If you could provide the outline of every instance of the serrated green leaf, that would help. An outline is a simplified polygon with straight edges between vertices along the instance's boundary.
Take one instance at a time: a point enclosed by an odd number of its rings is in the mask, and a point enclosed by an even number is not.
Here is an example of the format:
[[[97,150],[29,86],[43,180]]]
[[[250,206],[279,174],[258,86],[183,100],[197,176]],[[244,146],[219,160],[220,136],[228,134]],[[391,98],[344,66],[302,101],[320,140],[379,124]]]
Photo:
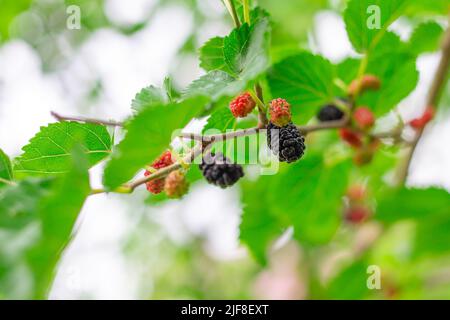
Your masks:
[[[347,58],[337,65],[336,71],[337,73],[338,78],[342,80],[347,85],[351,83],[351,81],[357,78],[358,72],[359,67],[361,63],[361,59],[351,58]]]
[[[332,64],[323,57],[306,52],[287,58],[273,66],[269,73],[268,80],[271,92],[273,97],[282,97],[291,103],[294,123],[305,123],[316,113],[318,108],[334,99],[336,90],[333,83],[335,76],[335,70]]]
[[[269,62],[268,52],[269,48],[269,24],[268,19],[263,19],[249,27],[248,24],[244,24],[239,28],[233,30],[223,41],[224,49],[223,49],[225,61],[228,67],[233,73],[234,76],[247,81],[254,79],[268,68]]]
[[[238,80],[227,73],[219,70],[214,70],[216,71],[211,71],[191,83],[185,91],[184,94],[185,97],[200,96],[208,97],[215,102],[224,96],[233,96],[237,94],[245,89],[246,83]]]
[[[361,53],[369,51],[380,41],[388,27],[405,11],[407,4],[407,0],[350,0],[344,13],[344,19],[348,35],[351,42],[356,50]]]
[[[135,97],[132,101],[131,106],[132,104],[132,109],[138,112],[147,107],[151,107],[154,104],[163,103],[167,103],[169,100],[169,98],[166,90],[153,86],[149,86],[142,89]]]
[[[16,299],[46,299],[54,275],[55,267],[62,251],[70,241],[75,221],[90,190],[88,168],[88,163],[83,150],[77,149],[72,156],[72,167],[67,174],[54,178],[33,178],[21,181],[16,185],[5,188],[0,194],[0,239],[5,236],[8,242],[1,241],[0,248],[0,268],[6,268],[6,272],[0,272],[0,296]],[[20,276],[21,286],[13,280]]]
[[[209,97],[212,101],[216,101],[225,96],[235,96],[246,88],[250,82],[254,80],[258,77],[267,69],[269,62],[269,58],[268,54],[269,50],[270,31],[269,24],[267,19],[263,19],[251,27],[245,24],[241,28],[233,30],[230,35],[224,38],[224,57],[227,68],[233,73],[231,75],[224,71],[220,70],[209,71],[207,74],[192,82],[185,91],[183,95],[186,97],[198,96],[199,95]]]
[[[230,70],[225,63],[223,50],[224,46],[223,44],[224,40],[222,37],[214,37],[207,41],[200,49],[200,65],[203,69],[207,71],[220,70],[230,73]]]
[[[232,129],[236,121],[236,120],[228,107],[224,107],[214,111],[208,119],[206,124],[202,131],[204,133],[212,129],[219,130],[220,132],[224,132],[227,130]]]
[[[13,179],[13,174],[11,162],[8,156],[4,153],[2,149],[0,149],[0,186],[4,185],[6,183],[1,180],[8,181],[12,181]]]
[[[163,150],[168,148],[171,141],[172,135],[176,129],[181,129],[195,116],[201,111],[207,100],[204,98],[192,98],[178,103],[174,102],[167,104],[156,104],[142,110],[127,123],[125,128],[127,132],[125,137],[119,144],[113,154],[112,158],[108,163],[105,169],[104,176],[104,184],[112,190],[130,179],[142,168],[153,161]]]
[[[421,53],[437,51],[440,45],[440,39],[444,31],[442,27],[437,23],[433,21],[423,23],[416,27],[412,34],[408,44],[410,51],[415,54],[421,54]]]
[[[109,155],[111,151],[111,137],[105,126],[94,124],[71,122],[57,122],[41,128],[40,132],[35,135],[26,146],[21,149],[25,152],[15,160],[14,171],[20,174],[34,174],[38,175],[47,174],[60,174],[68,172],[71,167],[71,151],[74,145],[80,144],[83,151],[87,156],[89,165],[91,167],[99,162]]]

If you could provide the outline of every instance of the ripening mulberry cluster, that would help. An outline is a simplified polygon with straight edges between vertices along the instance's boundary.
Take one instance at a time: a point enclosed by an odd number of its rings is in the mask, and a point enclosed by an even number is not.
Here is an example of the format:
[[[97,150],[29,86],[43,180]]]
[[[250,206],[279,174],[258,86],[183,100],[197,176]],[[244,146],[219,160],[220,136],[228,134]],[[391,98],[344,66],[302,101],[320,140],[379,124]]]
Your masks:
[[[157,179],[151,180],[146,183],[147,190],[153,194],[159,194],[164,190],[169,198],[180,198],[188,192],[189,185],[185,178],[184,174],[180,170],[176,170],[169,173],[168,177]],[[149,169],[145,171],[144,175],[149,176],[155,171],[169,166],[173,164],[172,153],[169,151],[165,151],[161,156],[152,163]]]

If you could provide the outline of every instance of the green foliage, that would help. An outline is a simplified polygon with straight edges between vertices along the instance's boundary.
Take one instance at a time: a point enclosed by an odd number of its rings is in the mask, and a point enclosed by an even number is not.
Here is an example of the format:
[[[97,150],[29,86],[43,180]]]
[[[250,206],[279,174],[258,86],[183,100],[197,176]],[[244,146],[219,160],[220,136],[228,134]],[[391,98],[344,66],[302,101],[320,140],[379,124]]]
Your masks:
[[[447,191],[441,189],[435,188],[420,189],[414,188],[401,188],[399,189],[388,189],[383,191],[378,198],[378,204],[376,218],[385,223],[389,224],[406,219],[411,219],[421,221],[430,219],[434,217],[447,216],[450,214],[450,196]]]
[[[370,51],[380,41],[388,27],[405,11],[408,0],[391,0],[387,1],[383,0],[350,0],[344,13],[344,19],[349,37],[355,49],[361,53]],[[379,19],[379,26],[376,25],[377,16]]]
[[[270,244],[281,234],[283,226],[280,222],[280,218],[270,209],[274,203],[269,199],[271,187],[272,177],[267,176],[259,178],[256,182],[243,184],[242,200],[244,205],[242,219],[240,226],[240,241],[248,247],[251,253],[260,264],[267,264],[267,256]]]
[[[11,163],[9,157],[4,153],[2,149],[0,149],[0,187],[5,184],[5,181],[12,181],[13,179],[13,173]]]
[[[409,49],[412,53],[419,54],[427,52],[431,52],[435,51],[439,49],[440,39],[444,31],[442,27],[437,23],[433,21],[428,21],[430,22],[423,23],[417,26],[410,38],[408,45]]]
[[[176,129],[181,129],[194,117],[202,110],[206,102],[205,98],[191,98],[178,103],[174,102],[166,104],[153,104],[151,107],[145,108],[126,124],[127,134],[114,151],[111,159],[106,166],[104,174],[104,183],[108,188],[113,189],[126,182],[130,179],[142,168],[153,161],[165,149],[167,149],[173,134]]]
[[[360,104],[370,106],[376,116],[381,116],[388,112],[413,91],[417,84],[419,76],[415,62],[409,55],[398,53],[391,53],[388,58],[383,55],[371,60],[368,67],[368,73],[377,75],[381,81],[381,89],[376,91],[366,92],[358,101]]]
[[[104,159],[110,154],[112,141],[106,127],[100,125],[74,122],[57,122],[41,128],[40,132],[35,135],[26,146],[21,149],[25,152],[15,160],[14,172],[18,174],[33,174],[37,175],[52,174],[60,174],[68,172],[71,167],[71,151],[75,144],[80,144],[83,151],[86,155],[90,167]]]
[[[315,114],[320,106],[334,100],[335,94],[335,89],[333,83],[335,76],[335,69],[331,63],[323,57],[306,52],[287,58],[273,66],[269,73],[268,79],[271,92],[273,97],[282,97],[292,104],[293,120],[296,123],[305,123]]]
[[[237,29],[235,29],[226,37],[223,40],[222,59],[219,52],[218,41],[213,39],[206,43],[202,50],[202,63],[208,69],[212,70],[193,82],[184,92],[184,96],[188,97],[200,95],[208,97],[212,100],[216,101],[225,96],[232,96],[236,95],[245,89],[249,83],[259,77],[269,67],[269,51],[270,29],[269,23],[267,19],[262,19],[250,27],[246,23]]]
[[[240,232],[240,238],[245,243],[256,258],[264,263],[268,244],[277,236],[281,235],[280,230],[289,226],[294,226],[294,237],[304,245],[318,245],[328,243],[335,234],[340,223],[340,212],[342,212],[343,196],[348,185],[348,181],[350,166],[347,161],[330,164],[325,164],[323,157],[310,153],[307,157],[297,164],[293,164],[279,172],[274,176],[262,177],[256,182],[244,188],[244,210]]]
[[[8,39],[10,35],[9,30],[10,24],[16,16],[28,9],[32,1],[30,0],[18,0],[16,1],[0,0],[0,42],[3,42]]]
[[[165,90],[154,86],[149,86],[142,89],[135,97],[132,101],[131,105],[133,110],[138,112],[147,107],[151,107],[154,104],[163,104],[168,102],[169,98]]]
[[[236,120],[228,107],[222,107],[211,114],[211,116],[209,117],[205,126],[203,129],[203,133],[208,132],[206,131],[213,129],[221,131],[219,132],[224,132],[230,129],[232,129],[236,122]]]
[[[72,166],[67,173],[56,178],[31,178],[22,181],[15,185],[9,186],[0,191],[0,238],[2,239],[0,247],[0,296],[10,298],[33,298],[42,299],[46,297],[54,275],[54,270],[62,251],[67,245],[71,238],[72,230],[79,212],[86,198],[90,192],[87,158],[81,148],[76,148],[73,154]]]
[[[327,285],[326,298],[338,300],[355,299],[364,299],[369,295],[370,291],[367,287],[367,280],[369,275],[367,271],[368,264],[365,258],[361,258],[345,266]]]
[[[218,70],[214,70],[209,72],[198,79],[192,82],[184,92],[185,97],[199,96],[209,97],[211,100],[216,101],[225,96],[234,96],[245,89],[246,83],[235,78],[231,76],[227,73],[223,71]]]
[[[224,54],[223,50],[224,46],[224,38],[220,37],[214,37],[207,41],[200,49],[200,65],[203,69],[207,71],[220,70],[224,71],[228,73],[231,73],[226,64],[224,58]]]

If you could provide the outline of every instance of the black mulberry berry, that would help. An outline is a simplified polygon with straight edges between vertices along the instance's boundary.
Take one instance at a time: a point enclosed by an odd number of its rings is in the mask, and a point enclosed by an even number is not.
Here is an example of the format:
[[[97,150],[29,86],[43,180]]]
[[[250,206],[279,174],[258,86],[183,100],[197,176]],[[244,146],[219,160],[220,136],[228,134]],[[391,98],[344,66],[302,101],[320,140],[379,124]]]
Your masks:
[[[279,161],[288,163],[293,162],[299,159],[303,156],[306,147],[305,144],[305,140],[298,129],[294,124],[290,123],[283,127],[278,127],[272,123],[267,126],[267,142],[269,147],[275,155],[278,155]]]
[[[318,119],[323,122],[330,121],[336,121],[342,119],[344,116],[344,112],[337,107],[337,106],[330,104],[322,107],[319,112],[317,116]]]
[[[244,176],[243,169],[241,165],[231,163],[229,159],[225,157],[221,152],[216,154],[212,153],[210,155],[202,159],[202,164],[199,165],[200,170],[202,171],[203,175],[209,183],[225,188],[234,185],[240,178]]]

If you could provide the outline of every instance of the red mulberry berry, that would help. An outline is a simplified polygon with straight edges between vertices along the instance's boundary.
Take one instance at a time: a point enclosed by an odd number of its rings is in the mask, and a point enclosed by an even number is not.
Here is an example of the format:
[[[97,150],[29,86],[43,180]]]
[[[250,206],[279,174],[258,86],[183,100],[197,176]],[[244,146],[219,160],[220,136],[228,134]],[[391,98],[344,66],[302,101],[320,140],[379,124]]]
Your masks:
[[[168,166],[172,164],[173,164],[171,152],[169,151],[165,151],[161,156],[152,163],[151,167],[157,170]],[[164,190],[165,180],[164,178],[160,179],[157,179],[149,181],[146,184],[147,189],[150,193],[157,194],[161,193]],[[151,172],[147,170],[144,174],[146,176],[150,176]]]
[[[375,124],[375,119],[374,115],[370,109],[366,107],[358,107],[355,111],[353,116],[356,123],[358,127],[362,129],[366,129],[371,127]]]
[[[414,120],[410,121],[410,124],[413,128],[418,129],[422,129],[427,123],[433,119],[434,115],[434,108],[432,107],[427,107],[427,108],[420,118],[412,119]]]
[[[290,105],[286,100],[281,98],[279,98],[272,100],[271,103],[269,110],[270,116],[270,122],[279,127],[283,127],[287,125],[291,120],[292,115],[291,117]]]
[[[359,224],[365,221],[371,216],[371,212],[368,208],[361,206],[355,206],[347,209],[344,217],[347,222],[354,224]]]
[[[342,128],[339,130],[339,134],[342,140],[346,141],[348,144],[356,148],[358,148],[362,146],[362,143],[361,136],[357,133],[350,129],[346,128]]]
[[[231,101],[230,105],[230,109],[232,113],[235,118],[244,117],[246,117],[254,108],[256,104],[251,95],[247,92],[238,96],[233,100]]]

